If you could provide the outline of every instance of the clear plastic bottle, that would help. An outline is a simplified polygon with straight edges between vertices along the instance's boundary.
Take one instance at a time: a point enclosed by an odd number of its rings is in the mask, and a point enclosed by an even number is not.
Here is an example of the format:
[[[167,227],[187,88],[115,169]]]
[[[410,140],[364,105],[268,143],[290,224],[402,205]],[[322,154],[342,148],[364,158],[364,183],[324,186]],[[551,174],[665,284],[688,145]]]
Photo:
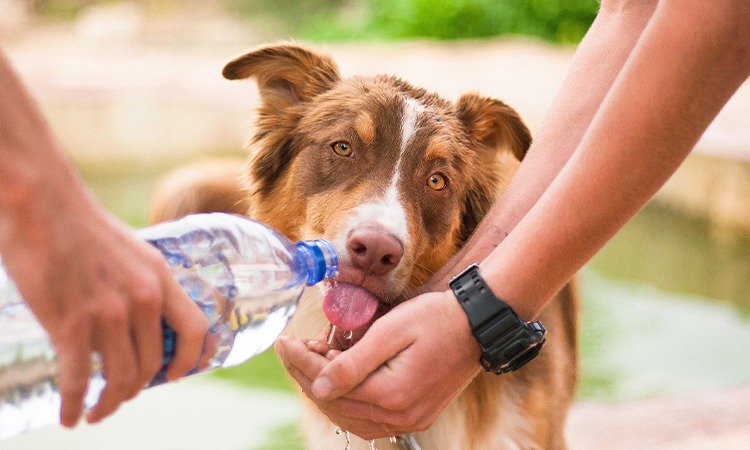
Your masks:
[[[294,312],[303,289],[335,274],[338,268],[338,256],[332,244],[326,240],[302,241],[295,244],[264,224],[242,217],[219,213],[195,215],[140,230],[139,235],[162,252],[179,282],[210,320],[206,347],[214,353],[204,371],[239,364],[269,348],[279,336]],[[60,398],[56,382],[56,354],[45,332],[28,309],[4,269],[0,266],[0,440],[46,424],[59,423]],[[105,384],[96,355],[92,359],[92,374],[86,399],[87,408],[95,404]],[[163,323],[165,368],[174,353],[175,333]],[[151,387],[166,382],[164,367],[146,387]]]

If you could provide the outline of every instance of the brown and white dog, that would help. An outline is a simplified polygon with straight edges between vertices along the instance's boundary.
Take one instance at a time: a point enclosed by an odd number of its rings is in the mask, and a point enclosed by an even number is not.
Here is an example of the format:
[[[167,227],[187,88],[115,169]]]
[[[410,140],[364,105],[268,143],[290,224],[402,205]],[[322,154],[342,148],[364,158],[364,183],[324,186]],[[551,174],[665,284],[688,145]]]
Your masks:
[[[280,44],[261,48],[231,61],[222,72],[227,79],[256,79],[262,99],[250,148],[251,160],[244,170],[240,164],[194,166],[171,177],[157,194],[150,218],[155,222],[190,213],[220,210],[246,214],[273,227],[293,240],[325,237],[333,242],[340,253],[340,272],[336,283],[322,293],[310,288],[285,333],[308,338],[316,337],[331,322],[344,329],[365,328],[377,309],[387,309],[407,290],[423,283],[460,248],[510,180],[531,142],[530,133],[515,111],[500,101],[468,93],[454,104],[392,76],[341,78],[334,60],[293,44]],[[551,301],[540,317],[548,330],[548,343],[538,358],[517,372],[501,376],[480,373],[428,430],[415,434],[423,450],[494,449],[564,449],[563,425],[575,388],[577,368],[576,335],[577,302],[570,284]],[[300,428],[309,449],[343,449],[343,439],[335,434],[335,426],[306,399]],[[376,443],[380,450],[395,448],[387,439]],[[236,199],[228,205],[220,205],[220,199]],[[361,440],[351,448],[367,448]]]

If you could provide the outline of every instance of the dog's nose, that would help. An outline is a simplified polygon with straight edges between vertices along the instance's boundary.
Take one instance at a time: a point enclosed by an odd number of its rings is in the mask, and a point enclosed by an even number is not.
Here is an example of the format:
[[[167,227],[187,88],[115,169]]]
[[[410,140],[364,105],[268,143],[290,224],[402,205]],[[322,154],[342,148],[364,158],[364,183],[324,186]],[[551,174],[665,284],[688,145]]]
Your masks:
[[[347,243],[347,248],[353,265],[367,272],[382,276],[388,273],[398,265],[403,255],[403,245],[400,240],[388,232],[371,227],[362,227],[354,229],[350,232]]]

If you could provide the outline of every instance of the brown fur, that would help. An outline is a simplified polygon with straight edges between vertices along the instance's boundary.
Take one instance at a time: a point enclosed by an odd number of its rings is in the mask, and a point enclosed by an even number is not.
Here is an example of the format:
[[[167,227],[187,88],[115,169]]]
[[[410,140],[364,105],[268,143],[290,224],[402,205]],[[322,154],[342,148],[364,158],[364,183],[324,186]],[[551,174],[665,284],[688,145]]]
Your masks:
[[[323,237],[340,239],[364,206],[383,203],[386,189],[398,189],[398,200],[405,218],[403,255],[397,267],[384,276],[363,273],[349,263],[344,244],[337,246],[342,254],[341,276],[349,283],[354,279],[385,303],[393,302],[404,290],[420,285],[461,247],[509,181],[531,142],[530,133],[514,110],[500,101],[467,93],[454,104],[392,76],[342,79],[333,60],[295,45],[280,44],[261,48],[229,63],[222,72],[228,79],[256,78],[262,101],[256,122],[257,131],[250,146],[251,158],[246,175],[248,190],[235,182],[235,194],[242,195],[246,203],[232,203],[295,240]],[[424,450],[473,449],[564,449],[563,424],[574,392],[577,370],[577,297],[574,286],[568,285],[547,305],[540,318],[549,330],[547,346],[538,358],[518,372],[501,376],[480,373],[429,429],[416,435]],[[171,194],[161,197],[151,217],[160,220],[191,212],[215,210],[217,197],[233,198],[225,183],[213,184],[210,179],[232,180],[241,163],[212,169],[209,177],[176,177],[183,187],[170,189]],[[327,322],[321,311],[319,294],[308,291],[287,331],[297,336],[314,337]],[[333,433],[334,427],[314,408],[304,407],[302,431],[311,449],[343,445]],[[432,189],[424,182],[437,174],[448,182],[444,189]],[[331,151],[336,142],[345,142],[353,152],[349,157]],[[413,136],[407,141],[405,123],[415,123]],[[386,439],[376,443],[380,450],[393,448]],[[380,212],[364,222],[368,226],[374,224]]]

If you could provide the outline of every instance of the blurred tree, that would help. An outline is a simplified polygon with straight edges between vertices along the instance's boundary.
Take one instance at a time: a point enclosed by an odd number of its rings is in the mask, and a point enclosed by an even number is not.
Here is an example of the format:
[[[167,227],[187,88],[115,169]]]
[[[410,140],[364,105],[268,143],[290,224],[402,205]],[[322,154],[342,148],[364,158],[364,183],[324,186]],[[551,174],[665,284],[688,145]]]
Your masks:
[[[598,0],[506,0],[502,1],[490,0],[367,0],[371,14],[367,28],[380,29],[386,37],[394,38],[415,37],[428,37],[442,39],[462,39],[481,38],[506,34],[520,34],[540,37],[547,40],[559,42],[579,42],[595,18],[599,4]]]

